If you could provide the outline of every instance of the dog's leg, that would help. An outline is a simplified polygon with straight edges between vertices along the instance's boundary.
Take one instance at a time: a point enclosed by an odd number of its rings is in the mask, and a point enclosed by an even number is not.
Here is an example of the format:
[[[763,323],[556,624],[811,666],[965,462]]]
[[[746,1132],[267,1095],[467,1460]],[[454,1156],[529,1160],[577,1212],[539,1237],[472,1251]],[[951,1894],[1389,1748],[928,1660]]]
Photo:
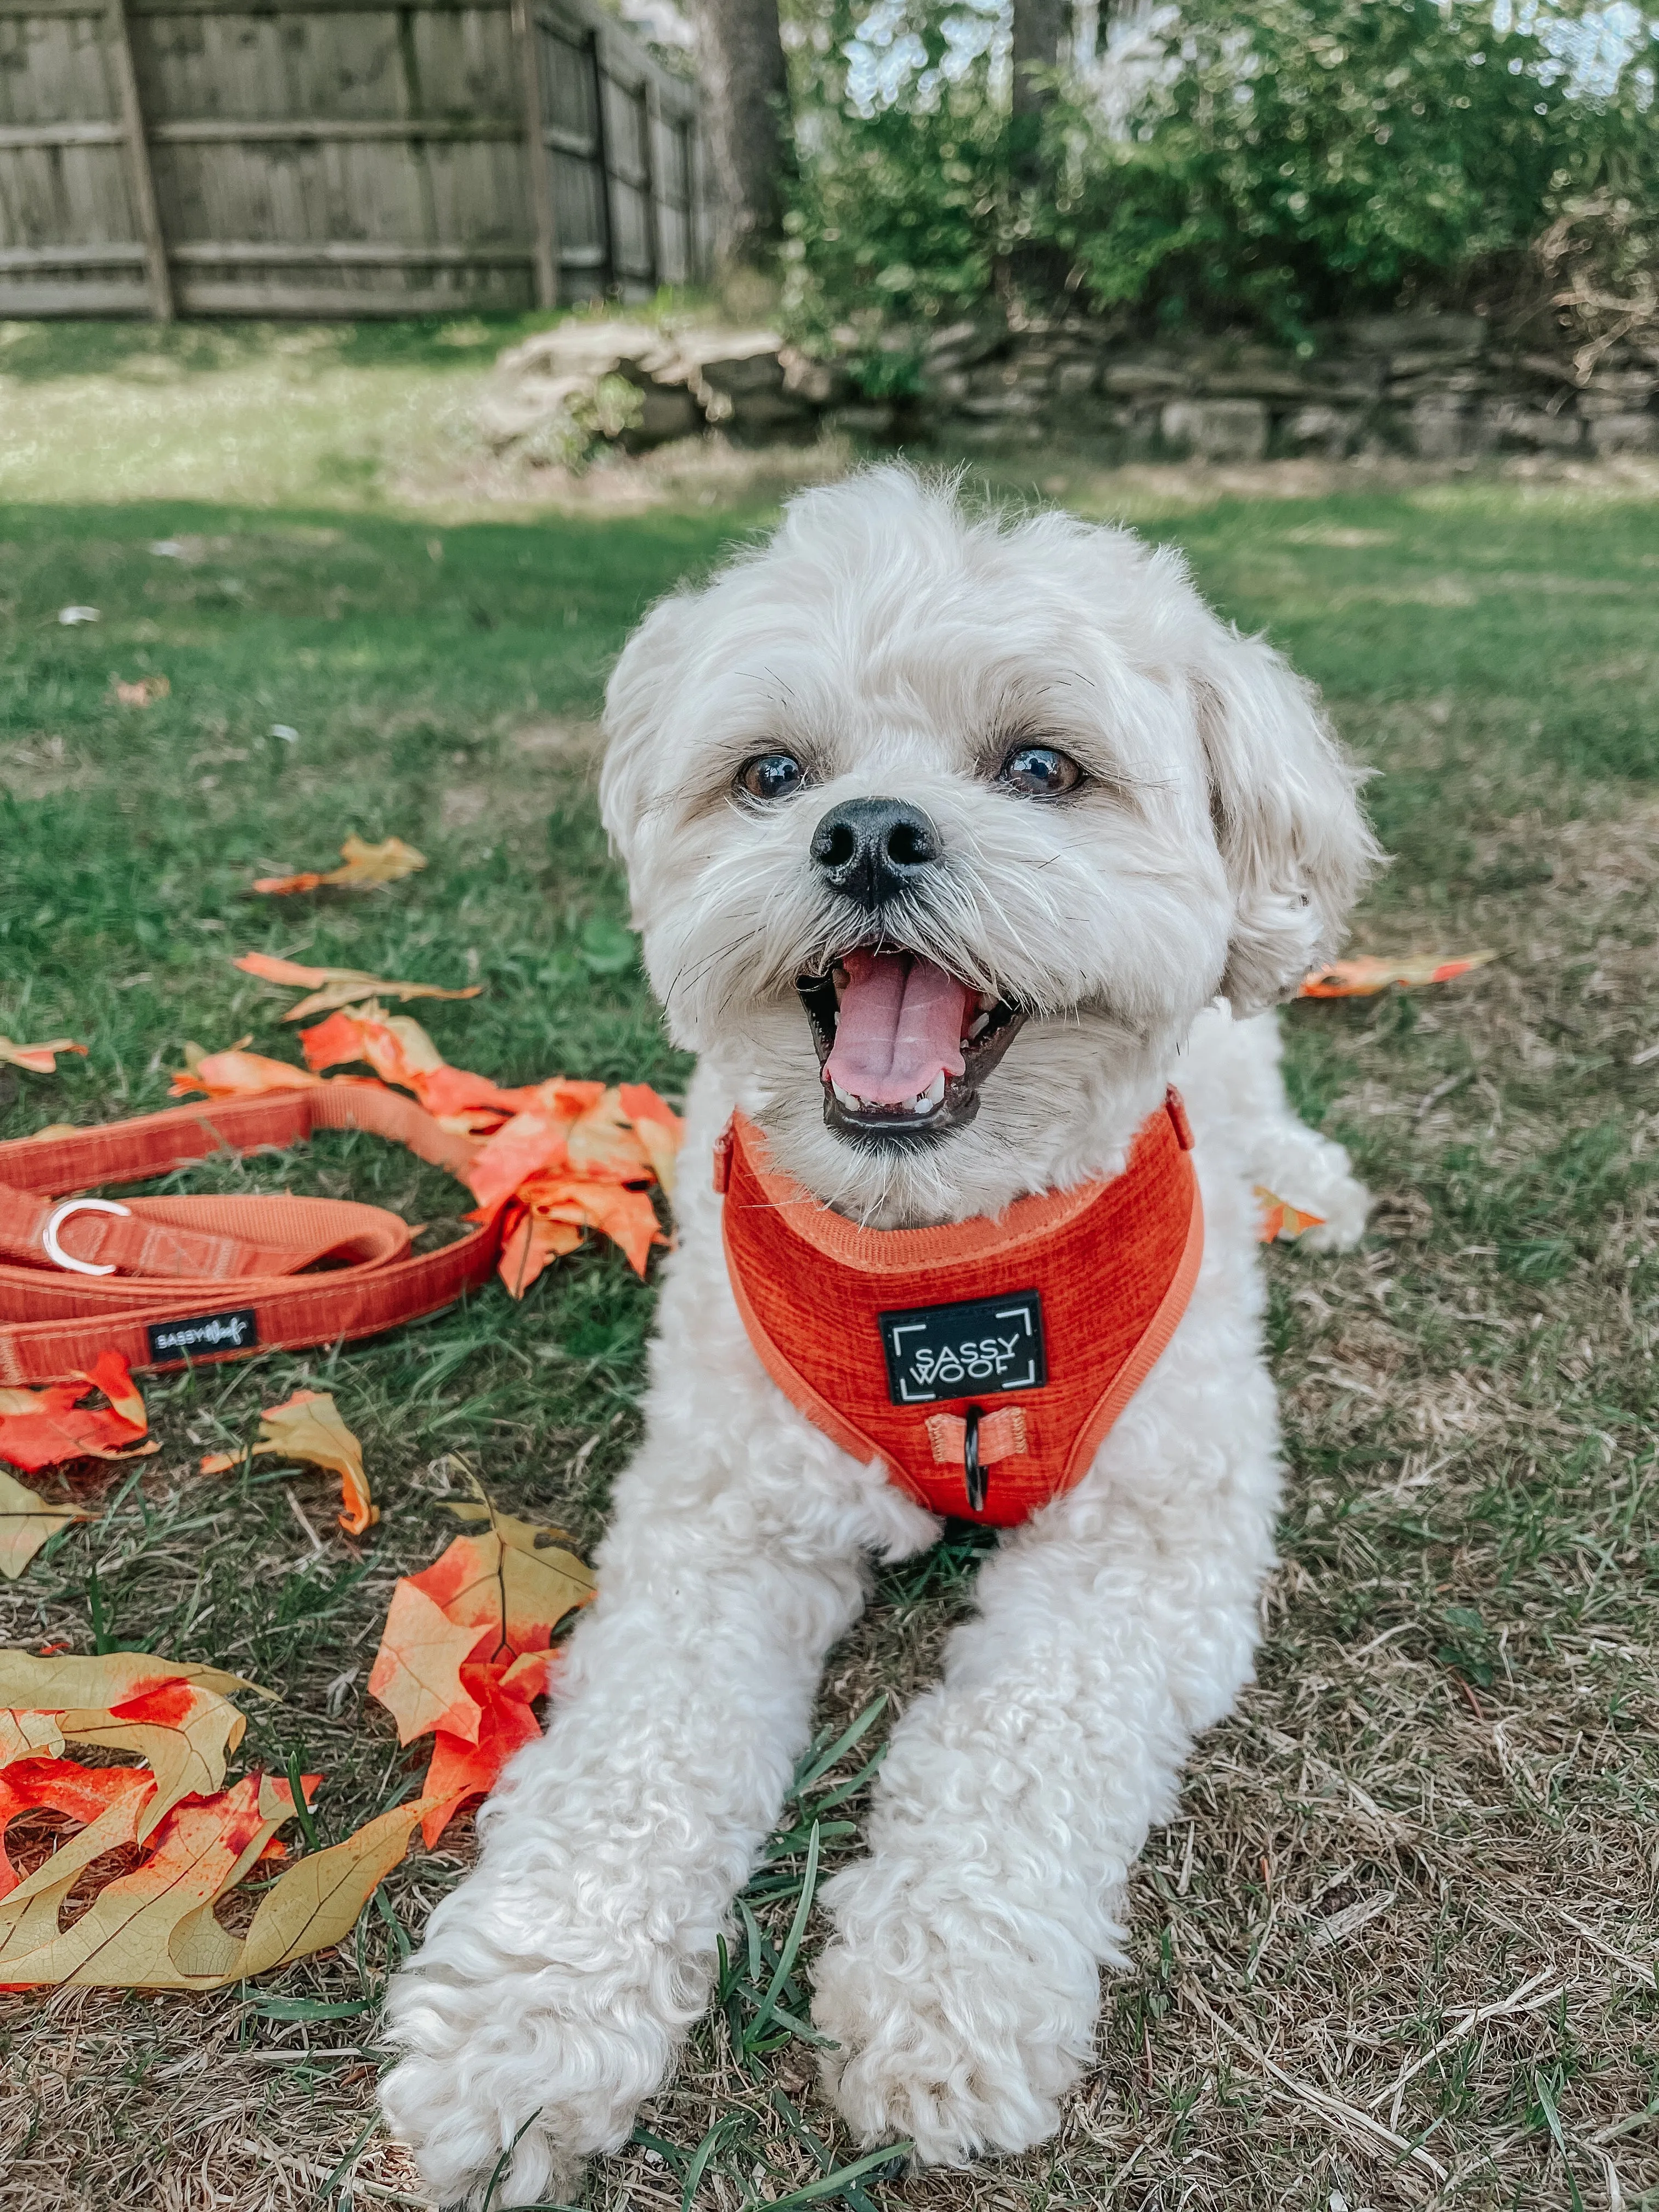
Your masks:
[[[1353,1174],[1346,1147],[1306,1126],[1291,1105],[1284,1083],[1279,1017],[1273,1011],[1240,1022],[1217,1008],[1206,1012],[1195,1024],[1179,1079],[1197,1121],[1209,1129],[1231,1121],[1233,1133],[1224,1139],[1253,1181],[1265,1186],[1300,1210],[1322,1216],[1322,1225],[1305,1233],[1302,1241],[1311,1249],[1348,1250],[1359,1242],[1371,1201],[1364,1187]]]
[[[836,1934],[817,1966],[814,2021],[840,2047],[823,2061],[826,2085],[852,2127],[869,2142],[909,2137],[923,2161],[960,2165],[983,2150],[1021,2151],[1054,2131],[1061,2096],[1091,2061],[1102,1966],[1123,1966],[1121,1889],[1152,1824],[1174,1813],[1181,1765],[1194,1732],[1222,1717],[1249,1671],[1259,1586],[1269,1560],[1278,1469],[1271,1384],[1231,1326],[1178,1336],[1085,1483],[1011,1538],[982,1571],[977,1618],[953,1635],[941,1684],[911,1707],[893,1736],[867,1832],[871,1854],[825,1886]]]
[[[885,1485],[855,1474],[755,1375],[720,1376],[719,1352],[678,1383],[673,1442],[662,1422],[619,1486],[615,1521],[599,1556],[599,1598],[578,1625],[547,1735],[516,1759],[483,1816],[483,1850],[477,1870],[435,1910],[423,1948],[391,1994],[391,2038],[405,2053],[381,2091],[392,2129],[414,2148],[433,2193],[447,2203],[479,2191],[504,2151],[511,2154],[491,2203],[506,2207],[569,2191],[579,2158],[625,2142],[638,2101],[660,2083],[709,1992],[717,1936],[779,1808],[808,1725],[823,1655],[860,1608],[862,1547],[896,1534]],[[918,1537],[933,1528],[910,1507]],[[765,1407],[758,1434],[749,1401]]]

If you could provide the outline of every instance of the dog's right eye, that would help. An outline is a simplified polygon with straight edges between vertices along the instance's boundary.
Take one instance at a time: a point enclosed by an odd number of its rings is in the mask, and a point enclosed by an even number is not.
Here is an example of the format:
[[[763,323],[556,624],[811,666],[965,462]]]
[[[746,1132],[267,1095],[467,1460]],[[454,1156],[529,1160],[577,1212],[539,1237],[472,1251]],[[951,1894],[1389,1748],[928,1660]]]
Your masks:
[[[764,802],[780,799],[793,795],[805,783],[805,771],[799,761],[787,753],[776,752],[756,756],[744,764],[736,778],[738,787],[750,798]]]

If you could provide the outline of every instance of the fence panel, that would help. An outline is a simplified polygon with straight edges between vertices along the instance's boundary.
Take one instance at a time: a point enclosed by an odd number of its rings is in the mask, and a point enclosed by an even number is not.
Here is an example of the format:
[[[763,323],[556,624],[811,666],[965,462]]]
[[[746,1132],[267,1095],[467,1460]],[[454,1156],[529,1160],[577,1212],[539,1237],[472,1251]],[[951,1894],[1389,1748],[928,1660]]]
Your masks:
[[[691,282],[703,269],[697,93],[660,67],[594,0],[0,0],[0,315],[128,313],[323,316],[505,309],[608,295],[637,300],[661,282]]]

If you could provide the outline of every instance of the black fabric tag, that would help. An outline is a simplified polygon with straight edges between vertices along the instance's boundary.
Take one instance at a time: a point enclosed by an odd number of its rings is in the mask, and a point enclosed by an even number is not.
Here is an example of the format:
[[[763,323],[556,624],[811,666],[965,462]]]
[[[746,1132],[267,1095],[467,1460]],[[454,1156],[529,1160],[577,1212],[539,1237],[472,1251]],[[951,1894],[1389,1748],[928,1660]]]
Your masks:
[[[1034,1289],[996,1297],[881,1314],[879,1318],[892,1404],[913,1405],[1040,1387],[1048,1382],[1040,1295]]]
[[[183,1361],[196,1356],[206,1357],[256,1348],[259,1341],[256,1310],[252,1308],[149,1324],[147,1328],[149,1361],[154,1364]]]

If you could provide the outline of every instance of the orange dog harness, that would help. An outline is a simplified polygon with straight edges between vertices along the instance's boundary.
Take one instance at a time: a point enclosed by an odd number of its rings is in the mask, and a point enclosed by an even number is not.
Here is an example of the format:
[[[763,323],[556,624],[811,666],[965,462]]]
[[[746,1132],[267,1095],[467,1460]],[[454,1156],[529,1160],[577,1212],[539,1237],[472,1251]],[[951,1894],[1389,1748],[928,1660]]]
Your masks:
[[[890,1477],[933,1511],[1011,1527],[1083,1478],[1097,1449],[1164,1347],[1187,1306],[1202,1252],[1202,1215],[1186,1114],[1175,1091],[1139,1130],[1126,1168],[1115,1179],[1016,1201],[1001,1218],[919,1230],[861,1230],[766,1167],[760,1133],[736,1114],[716,1147],[715,1188],[725,1194],[723,1234],[729,1277],[747,1333],[769,1374],[798,1408],[855,1458],[884,1462]]]

